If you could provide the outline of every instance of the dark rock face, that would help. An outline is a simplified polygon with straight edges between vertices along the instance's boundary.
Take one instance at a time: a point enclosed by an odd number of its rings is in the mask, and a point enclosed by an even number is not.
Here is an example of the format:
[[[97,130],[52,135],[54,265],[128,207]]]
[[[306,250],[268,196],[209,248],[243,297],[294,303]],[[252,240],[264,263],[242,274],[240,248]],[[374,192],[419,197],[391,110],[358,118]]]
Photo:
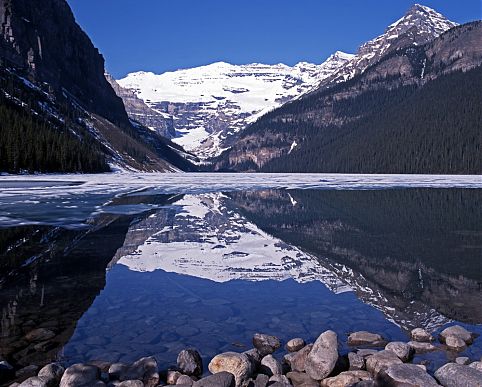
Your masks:
[[[104,74],[104,60],[102,56],[76,22],[70,8],[65,0],[45,0],[41,1],[23,0],[0,0],[0,56],[8,62],[26,70],[36,80],[49,83],[57,93],[61,93],[65,90],[69,94],[88,110],[98,114],[121,126],[129,124],[122,100],[115,93],[106,80]]]
[[[187,349],[180,352],[177,359],[177,366],[185,375],[201,376],[203,371],[203,365],[202,360],[200,354],[196,350],[192,349]]]

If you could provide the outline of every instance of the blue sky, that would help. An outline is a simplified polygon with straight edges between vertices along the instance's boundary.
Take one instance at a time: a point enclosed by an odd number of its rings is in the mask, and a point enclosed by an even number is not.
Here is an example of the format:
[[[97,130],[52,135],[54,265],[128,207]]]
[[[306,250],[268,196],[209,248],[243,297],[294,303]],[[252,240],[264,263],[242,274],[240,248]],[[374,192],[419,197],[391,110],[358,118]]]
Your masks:
[[[402,16],[415,1],[411,0],[67,0],[71,6],[78,22],[89,35],[106,59],[106,68],[117,78],[138,70],[152,71],[157,73],[222,61],[238,64],[257,62],[294,64],[300,61],[320,63],[336,50],[354,52],[360,44],[382,33],[387,26]],[[461,23],[481,18],[481,0],[427,0],[419,3],[432,7],[454,21]]]

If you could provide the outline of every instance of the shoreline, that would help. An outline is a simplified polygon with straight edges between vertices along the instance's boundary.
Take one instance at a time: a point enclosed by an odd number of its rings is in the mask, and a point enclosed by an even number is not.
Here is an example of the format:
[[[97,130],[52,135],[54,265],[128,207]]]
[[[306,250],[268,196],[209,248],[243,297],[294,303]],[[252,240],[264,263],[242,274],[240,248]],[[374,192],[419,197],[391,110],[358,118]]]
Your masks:
[[[15,371],[6,361],[0,361],[0,381],[4,386],[17,387],[79,387],[83,386],[136,387],[151,387],[169,385],[204,387],[263,387],[267,386],[322,387],[356,386],[361,387],[406,386],[482,386],[482,359],[474,359],[457,355],[475,342],[479,336],[456,324],[441,331],[437,339],[423,329],[417,328],[410,332],[411,340],[407,342],[389,342],[379,334],[365,331],[352,332],[346,341],[350,349],[348,353],[339,353],[341,338],[331,330],[321,333],[314,343],[307,343],[301,338],[294,338],[284,343],[285,355],[280,357],[277,353],[283,345],[277,337],[266,334],[256,333],[252,338],[253,348],[243,352],[224,352],[213,357],[207,366],[210,374],[206,374],[202,358],[197,349],[183,349],[177,356],[176,366],[160,370],[155,357],[144,357],[130,364],[108,362],[97,360],[71,365],[65,369],[60,363],[51,363],[42,368],[31,365]],[[436,352],[445,352],[448,361],[432,374],[426,370],[429,360],[413,359],[418,355]]]

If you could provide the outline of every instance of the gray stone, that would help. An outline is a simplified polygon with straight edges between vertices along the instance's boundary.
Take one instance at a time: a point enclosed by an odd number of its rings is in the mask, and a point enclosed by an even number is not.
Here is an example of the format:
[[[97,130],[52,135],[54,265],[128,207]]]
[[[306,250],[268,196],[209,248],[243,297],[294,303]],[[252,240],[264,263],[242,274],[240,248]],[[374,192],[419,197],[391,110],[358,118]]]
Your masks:
[[[252,365],[252,369],[255,370],[260,366],[261,358],[261,356],[259,352],[256,348],[254,348],[247,351],[243,352],[247,356],[250,361]]]
[[[396,387],[426,387],[439,386],[435,379],[430,376],[425,370],[417,365],[411,364],[395,364],[386,369],[381,371],[377,376],[376,381],[383,386],[386,385]]]
[[[173,370],[168,370],[167,372],[166,381],[168,385],[175,385],[180,376],[182,376],[182,375],[179,371]]]
[[[30,377],[21,383],[20,384],[19,386],[22,387],[48,387],[47,383],[43,380],[40,378],[36,376],[32,377]]]
[[[321,380],[327,377],[333,370],[338,359],[338,347],[337,336],[335,332],[328,330],[320,335],[314,344],[305,362],[305,371],[310,377],[316,380]]]
[[[371,380],[364,380],[354,384],[350,385],[350,387],[381,387],[380,385],[373,380],[369,379]]]
[[[370,349],[358,349],[356,353],[357,355],[361,356],[365,359],[368,357],[373,355],[379,352],[378,350]]]
[[[413,349],[416,354],[420,354],[425,353],[436,351],[438,348],[433,345],[433,344],[426,342],[409,341],[411,342],[406,343]]]
[[[181,385],[192,386],[194,382],[191,378],[190,376],[186,375],[181,375],[177,380],[176,385]]]
[[[319,382],[314,380],[310,376],[303,372],[293,371],[287,373],[287,375],[286,375],[293,385],[295,387],[319,387]]]
[[[141,380],[146,387],[153,387],[158,385],[159,381],[159,376],[157,362],[154,357],[145,357],[138,360],[121,372],[119,378],[120,381],[135,380]]]
[[[301,338],[293,338],[287,342],[285,347],[288,352],[296,352],[300,350],[306,345],[304,340]]]
[[[117,387],[144,387],[144,383],[142,381],[138,380],[126,380],[128,381],[123,381],[118,384]]]
[[[278,360],[276,359],[271,355],[266,355],[261,361],[260,372],[269,376],[282,374],[282,367]]]
[[[469,365],[470,363],[470,359],[467,357],[458,357],[455,359],[455,363],[463,365]]]
[[[385,346],[385,350],[387,350],[391,351],[397,355],[403,362],[408,362],[412,356],[412,355],[414,351],[408,344],[401,342],[390,342]]]
[[[442,386],[447,387],[471,387],[482,386],[482,372],[468,366],[461,365],[453,363],[448,363],[438,369],[435,373],[435,377]]]
[[[128,367],[126,364],[122,363],[115,363],[111,365],[108,370],[108,374],[110,379],[113,380],[119,379],[120,375],[128,369]]]
[[[469,367],[473,368],[482,372],[482,361],[476,361],[478,362],[473,362],[469,364]]]
[[[390,351],[383,350],[378,352],[375,354],[367,358],[366,363],[366,367],[370,374],[374,377],[381,371],[389,368],[390,366],[398,364],[403,364],[401,360],[394,353]]]
[[[445,344],[449,350],[451,350],[459,352],[464,351],[467,347],[466,342],[462,339],[460,337],[452,336],[448,336],[444,338],[445,342]]]
[[[228,372],[220,372],[213,375],[209,376],[197,381],[193,385],[193,387],[235,387],[235,380],[234,375]]]
[[[359,371],[349,371],[343,372],[338,375],[333,377],[327,378],[321,381],[321,387],[343,387],[352,385],[361,381],[370,379],[370,374],[366,371],[357,370]]]
[[[458,325],[454,325],[443,330],[440,334],[440,341],[445,344],[447,337],[448,337],[452,336],[457,337],[464,341],[467,344],[471,344],[473,340],[473,337],[471,333],[464,328]]]
[[[277,337],[269,335],[257,333],[253,337],[253,345],[259,352],[262,357],[268,354],[271,354],[281,347],[280,341]]]
[[[78,363],[80,364],[75,364],[67,368],[63,374],[60,383],[60,387],[88,387],[96,385],[99,380],[100,376],[100,369],[94,366]]]
[[[214,357],[209,364],[208,368],[211,373],[215,374],[224,371],[229,372],[235,376],[235,382],[236,386],[241,386],[243,382],[250,378],[253,371],[251,363],[247,355],[242,353],[228,352],[224,352],[226,353],[219,354]]]
[[[385,341],[381,335],[365,331],[359,331],[353,333],[349,335],[348,340],[348,345],[353,346],[361,346],[359,345],[368,346],[381,346],[385,345]]]
[[[254,387],[266,387],[268,384],[269,380],[269,376],[262,374],[258,374],[255,380],[254,381]]]
[[[433,336],[430,334],[425,330],[421,328],[416,328],[411,331],[411,338],[413,341],[422,342],[429,342],[433,340]]]
[[[309,344],[296,353],[295,354],[290,360],[291,368],[292,371],[297,371],[304,372],[306,367],[306,362],[309,355],[313,347],[313,344]]]
[[[38,377],[42,378],[46,383],[48,387],[52,387],[58,385],[65,370],[64,367],[59,364],[55,363],[51,363],[43,367],[38,373]]]
[[[274,375],[270,377],[269,382],[269,386],[291,386],[291,384],[288,378],[284,375]]]
[[[185,349],[178,354],[177,361],[177,365],[180,371],[186,375],[201,376],[203,372],[203,365],[201,357],[198,351],[194,349]]]
[[[364,357],[356,353],[351,352],[349,353],[348,354],[349,366],[349,370],[364,370],[365,368],[365,362]]]

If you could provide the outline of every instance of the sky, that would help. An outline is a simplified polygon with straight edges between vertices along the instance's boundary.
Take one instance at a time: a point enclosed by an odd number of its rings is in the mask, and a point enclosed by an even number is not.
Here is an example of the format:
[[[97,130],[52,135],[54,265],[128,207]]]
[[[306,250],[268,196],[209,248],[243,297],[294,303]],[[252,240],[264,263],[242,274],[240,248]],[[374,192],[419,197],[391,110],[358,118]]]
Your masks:
[[[258,63],[293,65],[301,61],[320,63],[337,50],[354,53],[360,44],[383,33],[387,26],[400,18],[416,0],[67,0],[72,8],[77,21],[106,58],[106,69],[118,79],[131,72],[143,70],[158,73],[223,61],[235,64]],[[481,0],[419,0],[421,4],[431,7],[455,22],[462,23],[482,18]]]

